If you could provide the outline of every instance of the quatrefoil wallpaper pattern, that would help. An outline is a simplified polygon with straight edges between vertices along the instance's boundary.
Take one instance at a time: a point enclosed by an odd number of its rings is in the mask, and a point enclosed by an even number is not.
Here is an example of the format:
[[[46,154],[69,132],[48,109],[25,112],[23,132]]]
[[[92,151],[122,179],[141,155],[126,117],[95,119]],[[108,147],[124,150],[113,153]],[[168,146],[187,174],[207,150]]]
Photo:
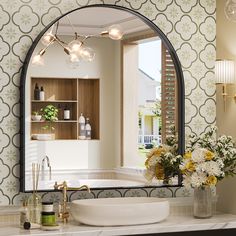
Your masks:
[[[215,58],[216,22],[215,18],[216,6],[215,0],[10,0],[2,0],[0,3],[0,56],[0,205],[17,204],[26,195],[19,192],[19,115],[19,95],[20,75],[21,69],[26,53],[34,39],[43,28],[50,22],[57,17],[71,10],[82,6],[94,4],[113,4],[125,7],[141,13],[155,23],[167,36],[176,50],[183,68],[185,84],[186,104],[185,108],[186,126],[186,134],[193,132],[197,134],[201,134],[211,125],[215,123],[216,113],[215,106],[214,64]],[[90,196],[86,193],[71,193],[70,199],[90,197],[137,196],[165,196],[172,197],[192,194],[183,188],[173,188],[157,189],[145,188],[147,189],[119,190],[112,190],[94,191]],[[59,195],[55,193],[43,193],[44,198],[58,200]]]

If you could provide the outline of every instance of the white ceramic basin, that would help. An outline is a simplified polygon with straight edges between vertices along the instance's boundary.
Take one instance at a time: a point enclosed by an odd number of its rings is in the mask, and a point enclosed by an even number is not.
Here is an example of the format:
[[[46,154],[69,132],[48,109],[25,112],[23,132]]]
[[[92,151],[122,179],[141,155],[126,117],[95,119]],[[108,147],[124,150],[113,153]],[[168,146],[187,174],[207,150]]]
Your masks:
[[[72,216],[77,222],[90,225],[101,226],[107,226],[130,225],[143,224],[154,223],[159,222],[167,218],[169,214],[169,203],[166,199],[160,198],[138,197],[130,197],[128,198],[104,198],[94,199],[76,200],[72,201],[70,209]]]

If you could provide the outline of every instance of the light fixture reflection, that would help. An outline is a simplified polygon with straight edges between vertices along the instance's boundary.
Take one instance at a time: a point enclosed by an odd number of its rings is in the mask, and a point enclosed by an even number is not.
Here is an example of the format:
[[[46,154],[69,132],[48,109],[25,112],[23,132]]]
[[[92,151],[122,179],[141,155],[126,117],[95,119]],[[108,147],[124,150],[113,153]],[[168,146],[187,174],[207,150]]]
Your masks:
[[[69,61],[72,63],[79,62],[79,58],[75,53],[71,53],[69,56]]]
[[[227,2],[226,2],[224,10],[225,10],[225,14],[229,21],[230,20],[236,22],[236,0],[227,0]]]
[[[53,36],[52,32],[48,32],[45,34],[44,35],[41,40],[41,43],[46,46],[52,41],[54,40],[54,34]]]
[[[68,46],[69,50],[73,53],[79,53],[80,50],[82,45],[82,42],[77,39],[73,40],[68,44]]]
[[[110,38],[114,40],[120,40],[123,36],[123,31],[120,25],[113,25],[109,27],[108,32]]]
[[[84,47],[81,49],[81,53],[80,54],[83,60],[88,61],[90,62],[94,60],[95,54],[94,50],[92,48],[88,47]]]
[[[33,65],[42,66],[44,65],[44,62],[43,57],[42,57],[45,52],[45,49],[41,49],[43,50],[39,50],[41,51],[33,57],[32,62]]]
[[[54,43],[54,42],[59,44],[63,49],[65,53],[69,56],[66,61],[68,63],[73,65],[73,67],[77,67],[79,62],[82,60],[88,62],[89,62],[93,61],[95,57],[95,53],[94,50],[86,45],[87,41],[87,39],[94,37],[98,37],[109,36],[111,39],[116,40],[120,40],[123,36],[123,32],[122,28],[118,25],[113,25],[109,27],[109,29],[97,35],[79,35],[76,31],[75,33],[75,29],[67,15],[67,17],[69,22],[74,32],[75,36],[75,37],[72,41],[68,43],[64,42],[59,38],[57,34],[59,26],[59,21],[55,24],[56,26],[55,33],[53,33],[54,24],[51,28],[50,31],[46,32],[42,38],[41,41],[44,46],[45,44],[45,48],[43,48],[37,55],[36,54],[32,60],[32,64],[37,65],[44,65],[42,57],[43,55],[50,45]]]

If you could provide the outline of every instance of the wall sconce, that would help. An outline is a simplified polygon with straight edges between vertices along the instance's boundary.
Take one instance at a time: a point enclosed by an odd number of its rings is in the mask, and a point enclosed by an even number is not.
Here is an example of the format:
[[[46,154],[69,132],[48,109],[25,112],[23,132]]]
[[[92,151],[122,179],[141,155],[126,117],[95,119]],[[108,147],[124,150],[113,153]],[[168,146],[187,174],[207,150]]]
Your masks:
[[[226,60],[218,59],[220,60],[216,60],[215,69],[216,84],[221,84],[223,85],[222,90],[222,94],[224,102],[224,111],[226,111],[226,101],[227,97],[233,97],[236,101],[236,95],[232,96],[229,96],[227,93],[226,86],[230,84],[234,84],[235,82],[235,65],[234,61],[230,60]]]
[[[41,42],[45,47],[42,49],[33,57],[32,62],[33,65],[44,65],[43,56],[48,48],[50,46],[55,43],[57,43],[62,47],[64,51],[69,57],[69,62],[71,65],[78,66],[78,62],[82,60],[85,61],[93,61],[94,57],[95,57],[95,53],[93,49],[89,47],[87,47],[85,41],[90,38],[95,37],[108,37],[112,39],[113,40],[118,40],[122,39],[124,33],[120,25],[112,25],[107,29],[109,30],[104,31],[97,35],[81,35],[76,32],[75,28],[71,22],[68,16],[67,17],[67,18],[72,29],[74,33],[75,37],[71,42],[67,43],[62,41],[57,34],[59,26],[59,21],[54,25],[53,25],[49,31],[45,33],[41,40]],[[55,26],[55,33],[53,33],[54,28]]]

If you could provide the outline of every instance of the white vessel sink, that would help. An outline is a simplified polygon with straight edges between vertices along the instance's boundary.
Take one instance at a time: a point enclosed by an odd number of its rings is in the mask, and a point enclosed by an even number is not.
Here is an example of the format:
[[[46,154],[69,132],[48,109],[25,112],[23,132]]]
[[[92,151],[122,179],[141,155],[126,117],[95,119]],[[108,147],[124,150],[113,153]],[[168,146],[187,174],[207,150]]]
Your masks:
[[[89,225],[102,226],[134,225],[139,224],[143,224],[154,223],[159,222],[167,218],[169,214],[169,202],[165,199],[161,198],[137,197],[128,197],[126,198],[103,198],[95,199],[75,200],[71,202],[70,210],[73,218],[77,222]]]

